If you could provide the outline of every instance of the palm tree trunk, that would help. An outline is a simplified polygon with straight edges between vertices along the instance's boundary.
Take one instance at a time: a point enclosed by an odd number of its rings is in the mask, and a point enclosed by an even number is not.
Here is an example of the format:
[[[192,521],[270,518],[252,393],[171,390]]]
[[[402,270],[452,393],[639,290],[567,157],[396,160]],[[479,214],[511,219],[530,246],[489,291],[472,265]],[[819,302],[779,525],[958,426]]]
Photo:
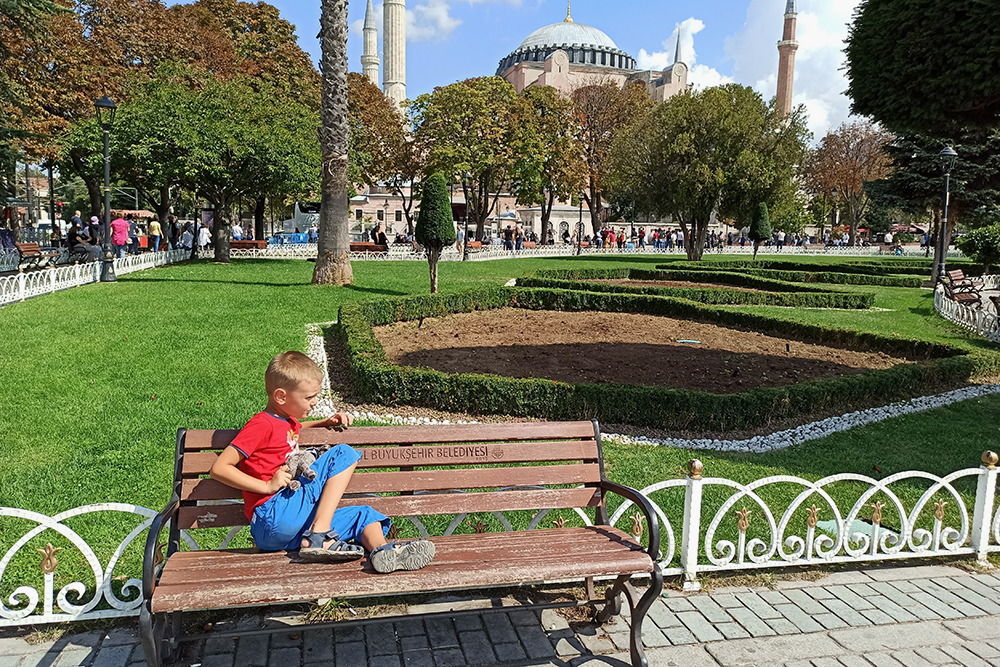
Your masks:
[[[353,278],[350,258],[349,215],[347,83],[348,64],[347,59],[347,0],[321,0],[321,57],[322,90],[321,125],[319,132],[322,156],[321,192],[322,202],[318,235],[318,256],[313,276],[313,284],[336,285],[352,284]]]

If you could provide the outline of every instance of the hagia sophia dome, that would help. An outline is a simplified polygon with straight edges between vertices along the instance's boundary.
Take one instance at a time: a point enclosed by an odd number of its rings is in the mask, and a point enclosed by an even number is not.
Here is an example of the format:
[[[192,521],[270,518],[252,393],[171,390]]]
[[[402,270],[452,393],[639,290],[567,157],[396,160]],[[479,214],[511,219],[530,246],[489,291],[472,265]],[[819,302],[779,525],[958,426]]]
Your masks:
[[[557,50],[563,50],[568,55],[570,64],[619,69],[635,70],[637,62],[626,53],[620,50],[612,39],[600,29],[576,22],[567,13],[567,18],[562,22],[551,24],[535,30],[522,42],[518,48],[500,61],[496,74],[500,75],[512,66],[524,61],[543,62]]]

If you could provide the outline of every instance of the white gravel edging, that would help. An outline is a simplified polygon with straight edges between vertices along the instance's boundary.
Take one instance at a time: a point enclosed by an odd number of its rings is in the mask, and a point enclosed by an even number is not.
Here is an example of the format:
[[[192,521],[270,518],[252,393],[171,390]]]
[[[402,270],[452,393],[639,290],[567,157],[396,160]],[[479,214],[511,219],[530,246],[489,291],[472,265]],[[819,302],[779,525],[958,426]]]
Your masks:
[[[741,440],[697,439],[635,437],[613,433],[602,433],[602,439],[620,444],[640,444],[701,450],[764,453],[782,449],[836,433],[903,415],[921,412],[973,398],[1000,393],[1000,383],[967,387],[939,394],[900,401],[881,407],[872,408],[825,419],[767,435]],[[327,360],[321,328],[337,322],[307,324],[307,353],[324,371],[323,391],[313,414],[323,418],[335,413],[327,367]],[[439,420],[427,417],[406,417],[390,413],[381,415],[368,411],[348,411],[354,418],[394,425],[443,424],[476,424],[481,422],[471,420]]]

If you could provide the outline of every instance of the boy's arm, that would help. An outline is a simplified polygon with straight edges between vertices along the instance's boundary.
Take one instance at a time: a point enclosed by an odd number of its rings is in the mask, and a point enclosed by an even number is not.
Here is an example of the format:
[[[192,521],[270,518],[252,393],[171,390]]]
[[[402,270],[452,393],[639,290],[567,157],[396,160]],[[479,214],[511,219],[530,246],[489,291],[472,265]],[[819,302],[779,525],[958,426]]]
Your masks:
[[[315,428],[319,427],[334,428],[340,430],[353,424],[353,416],[347,413],[338,413],[326,419],[302,423],[302,428]]]
[[[287,465],[283,465],[277,470],[269,481],[260,480],[248,475],[237,468],[242,456],[235,447],[230,446],[223,450],[214,464],[210,472],[211,478],[237,489],[263,495],[272,495],[288,485],[291,480],[290,472]]]

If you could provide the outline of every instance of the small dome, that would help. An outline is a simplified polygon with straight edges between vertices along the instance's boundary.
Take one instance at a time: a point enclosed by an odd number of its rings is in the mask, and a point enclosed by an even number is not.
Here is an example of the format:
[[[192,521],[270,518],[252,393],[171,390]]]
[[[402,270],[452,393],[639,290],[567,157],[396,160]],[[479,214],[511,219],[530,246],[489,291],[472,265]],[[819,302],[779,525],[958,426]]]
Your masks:
[[[560,22],[540,28],[529,35],[521,44],[518,50],[525,49],[578,44],[582,46],[594,46],[608,49],[617,50],[617,45],[601,30],[584,24],[573,22]]]

